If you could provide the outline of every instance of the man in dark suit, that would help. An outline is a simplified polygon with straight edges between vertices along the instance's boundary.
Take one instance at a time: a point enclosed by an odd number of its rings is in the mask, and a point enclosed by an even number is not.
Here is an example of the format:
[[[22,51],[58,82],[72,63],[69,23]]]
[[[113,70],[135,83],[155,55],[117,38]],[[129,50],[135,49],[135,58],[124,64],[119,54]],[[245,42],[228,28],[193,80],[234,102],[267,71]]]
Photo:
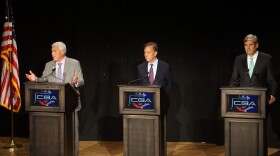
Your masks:
[[[144,44],[144,56],[146,61],[138,65],[138,76],[141,81],[142,85],[161,85],[164,90],[161,94],[161,102],[161,106],[163,109],[161,112],[161,117],[164,121],[163,125],[166,127],[166,120],[167,112],[169,105],[169,95],[171,91],[172,87],[172,78],[169,64],[157,58],[158,50],[158,48],[157,43],[153,42],[149,42]],[[162,141],[165,143],[165,151],[167,146],[166,144],[166,140],[165,135],[164,136]],[[166,134],[166,130],[164,127],[163,130],[162,134],[165,134]],[[165,154],[166,156],[166,150],[165,152],[164,156]]]
[[[158,85],[162,86],[166,89],[167,93],[171,91],[172,85],[172,79],[169,64],[157,58],[158,50],[158,48],[157,43],[153,42],[149,42],[145,44],[144,45],[144,56],[146,61],[141,64],[138,65],[138,75],[139,79],[142,79],[142,85]]]
[[[28,79],[28,80],[38,82],[49,82],[68,83],[72,85],[79,94],[79,87],[84,85],[84,80],[83,76],[82,69],[78,60],[72,58],[66,57],[66,45],[62,42],[56,42],[52,44],[51,52],[53,60],[46,63],[44,71],[42,76],[38,78],[30,69],[29,74],[25,74]],[[75,146],[74,150],[75,156],[78,156],[79,146],[79,133],[78,128],[79,124],[78,119],[78,112],[81,108],[81,104],[80,97],[79,97],[77,109],[76,107],[75,112]]]
[[[230,86],[237,87],[237,86],[244,87],[263,87],[267,88],[266,115],[267,117],[270,112],[270,107],[276,100],[277,89],[278,85],[275,79],[272,63],[272,57],[268,54],[258,51],[259,42],[257,36],[253,34],[249,34],[243,39],[244,46],[246,53],[240,55],[236,57],[234,62],[233,71],[231,79]],[[264,143],[266,147],[266,138],[264,139]],[[264,152],[267,153],[267,147]],[[266,124],[266,122],[263,123]]]
[[[268,54],[258,51],[258,48],[259,44],[257,36],[252,34],[248,34],[244,39],[244,46],[246,53],[247,54],[242,54],[236,57],[234,62],[233,71],[231,79],[230,86],[251,87],[265,87],[269,90],[267,91],[268,97],[268,103],[269,105],[275,102],[276,100],[276,94],[278,85],[275,79],[272,63],[271,59],[272,57]]]

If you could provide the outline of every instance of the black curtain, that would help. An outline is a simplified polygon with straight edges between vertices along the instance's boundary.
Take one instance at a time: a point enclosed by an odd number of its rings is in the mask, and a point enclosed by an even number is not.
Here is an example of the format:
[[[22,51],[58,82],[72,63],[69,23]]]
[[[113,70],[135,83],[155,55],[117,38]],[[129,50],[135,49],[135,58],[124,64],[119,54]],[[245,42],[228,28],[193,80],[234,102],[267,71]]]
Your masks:
[[[82,108],[79,113],[80,125],[80,140],[122,140],[122,117],[119,113],[118,106],[118,84],[125,84],[137,77],[137,65],[144,61],[143,44],[149,41],[154,41],[158,43],[159,49],[158,57],[170,64],[174,80],[174,84],[167,121],[167,141],[190,141],[223,144],[223,120],[220,115],[220,87],[228,85],[231,74],[234,57],[244,52],[243,39],[248,33],[254,33],[259,37],[261,50],[270,54],[274,57],[276,78],[279,82],[279,46],[279,14],[274,4],[269,4],[269,10],[265,12],[260,8],[268,5],[256,3],[250,5],[233,3],[203,2],[176,2],[136,1],[132,2],[107,0],[103,1],[90,1],[82,0],[78,2],[62,0],[58,1],[51,0],[38,2],[20,1],[13,1],[15,24],[19,56],[22,104],[20,112],[16,114],[14,119],[16,136],[28,136],[28,114],[24,108],[24,82],[28,80],[24,76],[30,69],[39,77],[42,73],[45,63],[51,59],[50,45],[56,41],[64,41],[67,46],[67,56],[80,60],[84,75],[85,84],[81,89]],[[279,139],[279,101],[274,106],[269,118],[268,130],[269,146],[280,146]],[[10,112],[1,106],[0,110],[1,124],[0,135],[10,136]],[[0,22],[4,20],[4,11],[2,11]],[[1,2],[1,11],[4,10],[4,2]]]

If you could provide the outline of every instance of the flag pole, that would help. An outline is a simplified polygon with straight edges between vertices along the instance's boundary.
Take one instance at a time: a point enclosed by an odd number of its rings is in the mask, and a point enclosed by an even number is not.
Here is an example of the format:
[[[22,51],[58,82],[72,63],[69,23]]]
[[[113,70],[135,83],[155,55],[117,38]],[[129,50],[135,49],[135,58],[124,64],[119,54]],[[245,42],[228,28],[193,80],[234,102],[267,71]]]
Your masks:
[[[14,138],[14,115],[13,111],[14,107],[13,108],[14,103],[13,105],[12,90],[12,71],[13,73],[12,65],[11,60],[12,62],[12,51],[10,51],[9,58],[10,64],[9,62],[10,76],[10,82],[9,82],[11,87],[10,88],[10,99],[11,115],[11,138],[10,143],[7,144],[2,147],[4,149],[6,149],[12,152],[13,150],[14,152],[16,148],[17,149],[23,146],[20,144],[15,143]]]
[[[10,143],[7,144],[2,147],[4,149],[6,149],[12,152],[13,150],[14,152],[16,148],[17,149],[23,146],[20,144],[15,143],[14,138],[14,121],[13,123],[14,119],[13,107],[13,103],[12,99],[13,101],[11,94],[10,95],[11,111],[11,138]],[[10,83],[12,82],[11,78],[12,79],[11,75],[12,77],[12,74],[10,74]],[[13,87],[10,87],[10,93],[13,93],[11,92],[12,90],[11,88]],[[10,56],[9,56],[10,59],[12,57]],[[11,55],[11,51],[10,54]]]
[[[13,111],[14,107],[13,105],[14,105],[12,94],[13,89],[12,80],[13,69],[12,64],[12,47],[11,50],[9,52],[9,68],[10,82],[9,80],[10,86],[10,99],[11,115],[11,138],[10,143],[7,144],[2,147],[4,149],[6,149],[12,152],[19,148],[23,146],[20,144],[15,143],[14,138],[14,115]],[[8,10],[8,24],[10,21],[10,11]],[[9,8],[9,0],[7,0],[6,3],[7,9],[10,9]],[[10,42],[13,42],[13,40],[9,34],[9,40]],[[9,45],[13,46],[13,44],[12,43]],[[13,31],[12,29],[11,31]],[[13,25],[12,26],[13,28]]]

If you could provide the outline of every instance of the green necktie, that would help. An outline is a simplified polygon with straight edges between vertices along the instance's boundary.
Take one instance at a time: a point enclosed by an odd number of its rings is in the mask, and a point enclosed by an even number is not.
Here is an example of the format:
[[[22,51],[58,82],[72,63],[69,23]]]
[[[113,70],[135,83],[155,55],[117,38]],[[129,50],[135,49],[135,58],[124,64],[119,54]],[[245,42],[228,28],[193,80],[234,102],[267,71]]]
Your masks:
[[[251,78],[253,71],[254,67],[253,58],[248,58],[250,59],[249,66],[249,72],[250,78]]]

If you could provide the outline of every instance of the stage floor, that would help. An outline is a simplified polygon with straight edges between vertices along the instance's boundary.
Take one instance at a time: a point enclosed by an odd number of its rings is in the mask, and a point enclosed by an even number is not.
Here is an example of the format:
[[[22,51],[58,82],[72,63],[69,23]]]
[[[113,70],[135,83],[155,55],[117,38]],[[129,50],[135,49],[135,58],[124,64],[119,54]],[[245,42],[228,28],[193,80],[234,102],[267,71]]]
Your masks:
[[[193,156],[224,156],[224,146],[219,146],[212,144],[199,143],[187,142],[167,142],[167,156],[187,156],[185,155]],[[123,142],[103,141],[80,141],[79,146],[80,147],[79,151],[79,155],[82,156],[123,156]],[[0,156],[28,156],[29,150],[28,152],[29,146],[29,138],[14,137],[14,143],[23,146],[13,151],[9,151],[8,149],[2,149],[6,145],[11,145],[11,137],[0,137],[0,145],[1,147],[0,152]],[[280,156],[280,149],[268,148],[268,156]]]

